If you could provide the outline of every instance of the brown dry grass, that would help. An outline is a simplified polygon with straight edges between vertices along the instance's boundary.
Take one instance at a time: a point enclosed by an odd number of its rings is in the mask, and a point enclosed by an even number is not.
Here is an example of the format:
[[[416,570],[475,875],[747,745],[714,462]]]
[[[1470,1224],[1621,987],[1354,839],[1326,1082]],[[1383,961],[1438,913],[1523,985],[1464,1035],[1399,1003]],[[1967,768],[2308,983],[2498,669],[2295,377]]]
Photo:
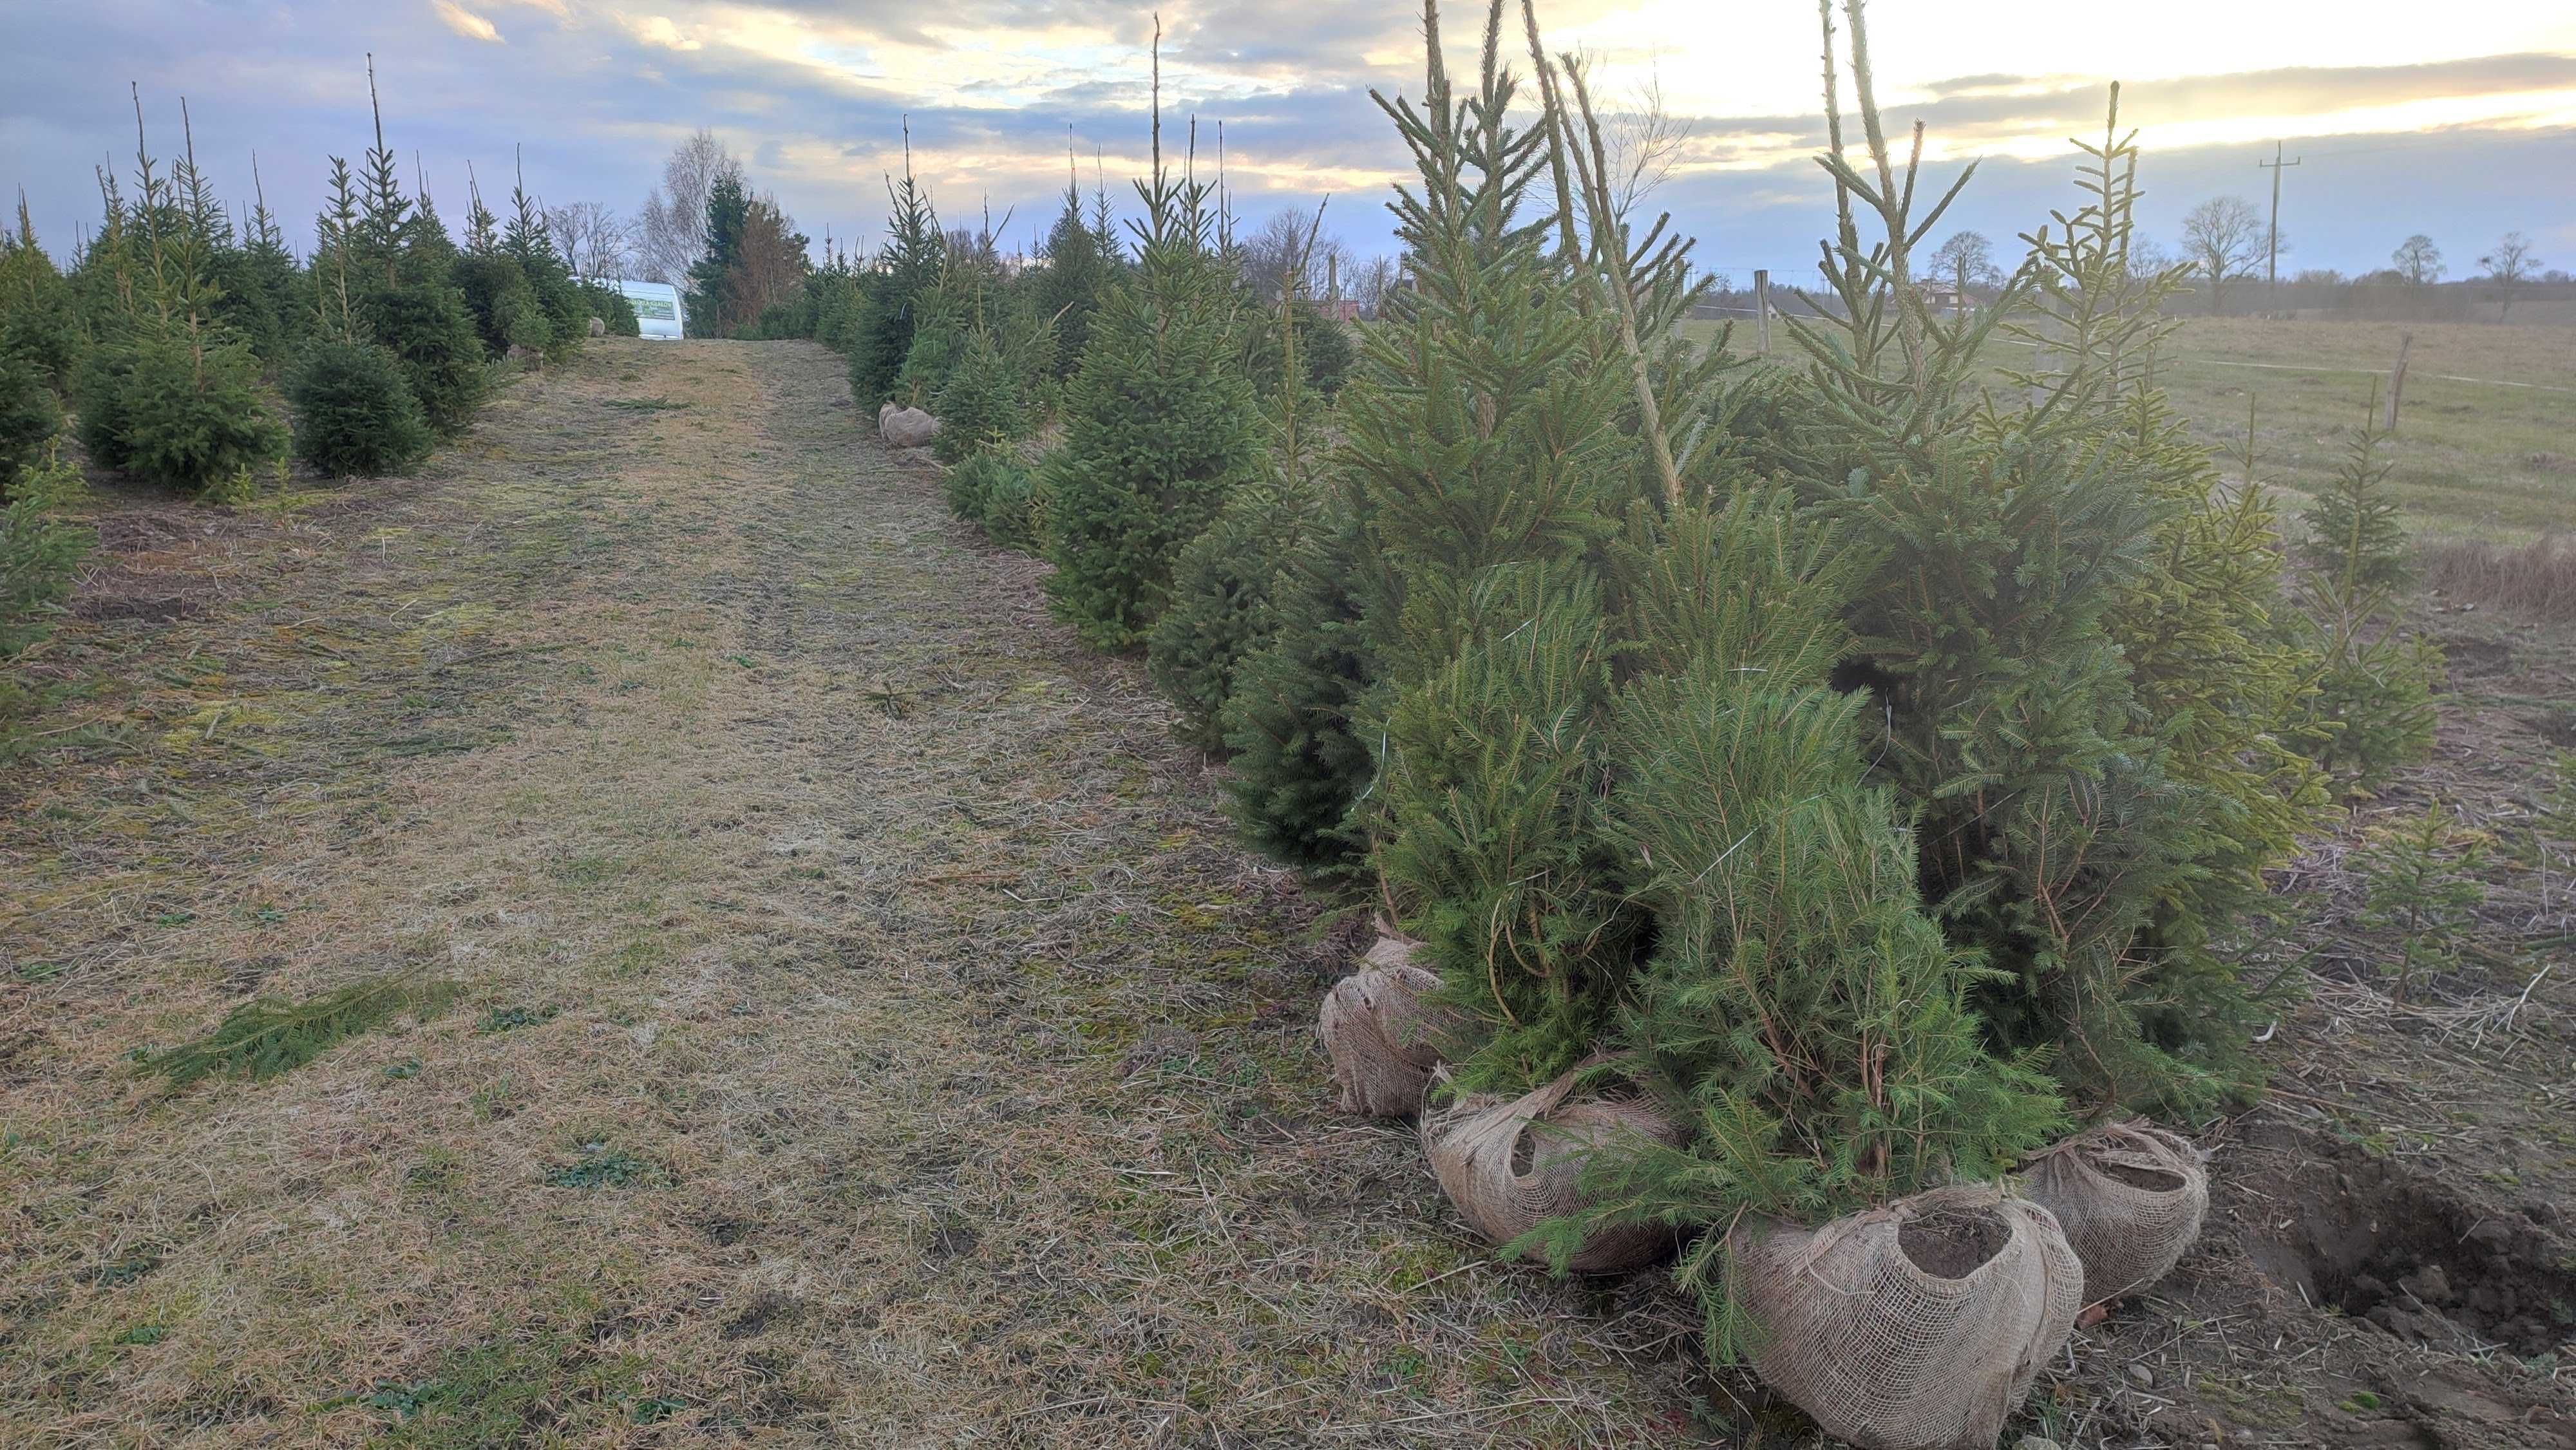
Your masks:
[[[2545,620],[2576,621],[2576,546],[2563,534],[2552,533],[2522,546],[2503,546],[2481,539],[2433,542],[2424,549],[2423,585],[2442,599],[2510,610],[2522,615]]]
[[[1679,1428],[1704,1394],[1684,1309],[1649,1276],[1622,1286],[1563,1285],[1493,1264],[1439,1202],[1408,1132],[1334,1118],[1310,1028],[1318,988],[1340,962],[1293,882],[1232,850],[1208,780],[1132,667],[1086,655],[1044,617],[1031,563],[989,553],[943,516],[934,483],[859,443],[834,360],[805,345],[616,344],[518,386],[419,479],[232,514],[132,496],[98,509],[110,541],[47,668],[90,685],[46,722],[51,752],[0,782],[0,1086],[0,1440],[13,1445],[414,1443],[1619,1444]],[[467,997],[442,1016],[351,1040],[283,1078],[165,1090],[129,1054],[193,1037],[256,991],[301,998],[386,969],[454,978]]]

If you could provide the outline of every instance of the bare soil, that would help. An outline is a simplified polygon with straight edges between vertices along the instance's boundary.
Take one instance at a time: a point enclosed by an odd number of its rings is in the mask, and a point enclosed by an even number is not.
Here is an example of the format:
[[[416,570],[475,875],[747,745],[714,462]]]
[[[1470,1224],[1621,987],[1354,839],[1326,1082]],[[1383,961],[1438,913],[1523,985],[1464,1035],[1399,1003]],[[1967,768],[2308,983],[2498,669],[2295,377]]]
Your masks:
[[[1696,1311],[1657,1273],[1577,1283],[1498,1263],[1441,1200],[1409,1130],[1337,1117],[1312,1020],[1358,933],[1231,844],[1207,763],[1170,743],[1170,716],[1132,663],[1090,655],[1045,617],[1036,563],[994,551],[945,515],[935,475],[865,442],[835,359],[810,345],[610,342],[511,389],[420,475],[218,509],[107,488],[90,509],[104,544],[38,674],[70,688],[0,793],[0,1444],[1797,1445],[1748,1379],[1703,1368]],[[2569,634],[2483,614],[2441,617],[2459,694],[2438,761],[2279,881],[2315,910],[2279,964],[2312,985],[2267,1042],[2281,1088],[2260,1110],[2196,1127],[2216,1184],[2210,1230],[2172,1278],[2081,1331],[2017,1427],[2076,1445],[2575,1446],[2576,1086],[2567,966],[2518,992],[2576,933],[2561,856],[2499,866],[2475,967],[2388,1004],[2342,848],[2373,816],[2441,793],[2502,834],[2523,828],[2553,729],[2576,733]],[[283,1076],[171,1088],[142,1065],[257,995],[299,1000],[385,972],[455,983],[455,1005],[353,1038]]]

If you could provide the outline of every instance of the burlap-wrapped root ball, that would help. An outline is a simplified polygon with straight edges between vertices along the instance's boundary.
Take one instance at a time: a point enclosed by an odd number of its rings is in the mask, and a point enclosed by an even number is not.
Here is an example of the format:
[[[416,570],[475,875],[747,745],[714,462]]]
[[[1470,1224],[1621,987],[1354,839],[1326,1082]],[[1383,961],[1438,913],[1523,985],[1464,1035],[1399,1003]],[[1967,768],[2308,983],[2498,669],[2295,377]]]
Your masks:
[[[2101,1303],[2152,1286],[2169,1272],[2198,1236],[2208,1204],[2208,1182],[2198,1151],[2179,1135],[2139,1123],[2103,1124],[2026,1160],[2020,1175],[2024,1195],[2052,1211],[2084,1268],[2086,1302]]]
[[[1319,1015],[1319,1031],[1329,1057],[1340,1111],[1387,1117],[1413,1116],[1424,1107],[1431,1071],[1439,1062],[1438,1014],[1425,1008],[1420,998],[1440,986],[1437,974],[1409,964],[1409,953],[1371,950],[1359,971],[1335,984],[1326,994]]]
[[[900,406],[888,400],[880,409],[879,424],[881,436],[890,448],[904,449],[928,446],[937,436],[940,426],[938,420],[924,410]]]
[[[1640,1098],[1588,1096],[1570,1101],[1579,1068],[1517,1100],[1471,1099],[1424,1119],[1425,1146],[1439,1184],[1470,1225],[1497,1245],[1510,1242],[1545,1221],[1566,1216],[1583,1207],[1576,1189],[1585,1164],[1593,1153],[1631,1151],[1647,1145],[1679,1146],[1684,1134],[1660,1108]],[[1567,1268],[1582,1274],[1612,1273],[1640,1267],[1672,1252],[1677,1238],[1672,1228],[1630,1223],[1597,1229],[1570,1258]],[[1545,1263],[1545,1254],[1533,1248],[1525,1256]]]
[[[1988,1185],[1937,1189],[1810,1230],[1771,1224],[1742,1224],[1732,1234],[1729,1288],[1754,1324],[1754,1368],[1774,1390],[1806,1411],[1826,1432],[1867,1450],[1991,1450],[2008,1416],[2025,1398],[2038,1369],[2064,1346],[2084,1301],[2082,1269],[2049,1211]]]

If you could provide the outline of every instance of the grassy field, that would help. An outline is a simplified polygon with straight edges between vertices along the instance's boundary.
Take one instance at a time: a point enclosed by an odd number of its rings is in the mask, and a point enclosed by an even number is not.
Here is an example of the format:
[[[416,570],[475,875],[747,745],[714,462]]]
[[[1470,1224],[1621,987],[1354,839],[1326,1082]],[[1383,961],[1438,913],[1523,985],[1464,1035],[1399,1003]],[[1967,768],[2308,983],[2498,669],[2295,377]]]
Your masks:
[[[2201,318],[2187,321],[2173,340],[2164,385],[2201,440],[2231,457],[2242,450],[2249,402],[2253,405],[2256,476],[2301,495],[2331,477],[2397,351],[2401,331],[2414,335],[2397,435],[2385,445],[2393,485],[2421,532],[2520,539],[2576,524],[2576,328]]]
[[[2195,318],[2186,320],[2170,345],[2162,383],[2199,438],[2232,462],[2243,452],[2250,402],[2253,408],[2256,474],[2288,495],[2302,496],[2332,475],[2396,353],[2401,331],[2414,335],[2399,433],[2385,446],[2394,484],[2417,529],[2427,536],[2477,535],[2515,543],[2576,524],[2576,328]],[[2016,361],[2023,348],[1998,345],[1998,365]],[[1775,349],[1789,351],[1787,338],[1775,334]]]

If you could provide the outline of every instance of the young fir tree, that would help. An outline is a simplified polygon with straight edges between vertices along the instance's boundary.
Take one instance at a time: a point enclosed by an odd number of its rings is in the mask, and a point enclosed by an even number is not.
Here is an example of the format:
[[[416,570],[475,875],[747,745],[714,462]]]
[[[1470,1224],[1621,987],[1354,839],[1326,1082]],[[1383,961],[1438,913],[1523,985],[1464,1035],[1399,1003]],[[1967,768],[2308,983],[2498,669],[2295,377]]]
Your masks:
[[[1230,811],[1246,843],[1283,862],[1320,875],[1342,872],[1367,851],[1365,832],[1353,829],[1353,817],[1377,771],[1361,713],[1379,675],[1363,623],[1361,592],[1363,540],[1347,503],[1336,491],[1326,491],[1299,546],[1285,553],[1271,582],[1270,623],[1265,642],[1238,661],[1219,722],[1233,764],[1226,781]]]
[[[6,663],[49,636],[73,587],[77,566],[96,540],[89,530],[64,522],[58,514],[82,489],[80,470],[56,455],[28,467],[10,488],[0,489],[0,663]],[[0,722],[24,709],[37,695],[0,674]]]
[[[222,242],[222,214],[193,159],[192,141],[164,178],[145,141],[138,94],[137,195],[118,232],[117,289],[125,308],[75,379],[84,443],[98,463],[196,492],[231,486],[284,453],[285,431],[268,412],[258,392],[259,362],[220,320],[215,258]]]
[[[933,449],[942,462],[957,463],[976,450],[1003,448],[1026,436],[1031,424],[1018,373],[987,331],[978,327],[967,339],[963,352],[934,399],[931,408],[942,424]]]
[[[435,433],[451,437],[469,424],[488,390],[486,356],[471,315],[452,280],[454,258],[442,227],[433,237],[425,231],[403,189],[395,157],[384,142],[380,108],[376,108],[374,142],[358,185],[357,216],[334,243],[348,250],[351,306],[357,327],[400,359],[411,390]],[[375,102],[370,60],[371,109]],[[345,164],[333,157],[335,173]]]
[[[2046,1046],[2070,1096],[2141,1105],[2216,1088],[2195,1043],[2162,1040],[2163,1029],[2189,1030],[2153,976],[2153,928],[2195,870],[2198,798],[2171,776],[2117,631],[2121,610],[2156,587],[2150,550],[2170,510],[2131,451],[2112,446],[2104,413],[2047,389],[2018,406],[1983,394],[1977,361],[1999,321],[2031,301],[2035,272],[2019,273],[1996,303],[1971,318],[1939,318],[1911,279],[1910,246],[1969,177],[1918,214],[1915,163],[1895,161],[1880,123],[1857,4],[1847,1],[1861,149],[1847,150],[1838,102],[1828,96],[1828,168],[1838,190],[1838,236],[1825,246],[1825,274],[1839,306],[1788,326],[1810,357],[1809,378],[1831,405],[1800,466],[1811,498],[1836,510],[1883,561],[1849,612],[1861,647],[1850,675],[1876,692],[1886,720],[1877,773],[1918,814],[1922,888],[1957,944],[1978,949],[2007,977],[1977,994],[2000,1053]],[[2223,1036],[2234,1023],[2205,1017],[2197,1025]]]
[[[488,356],[499,359],[515,347],[541,352],[550,340],[552,329],[521,261],[503,247],[499,220],[485,205],[469,165],[469,201],[465,245],[450,271]]]
[[[1417,177],[1391,204],[1419,287],[1398,315],[1371,331],[1341,403],[1346,436],[1335,457],[1361,537],[1363,626],[1379,682],[1362,708],[1361,737],[1379,743],[1374,862],[1456,1008],[1489,1028],[1487,1045],[1459,1071],[1467,1085],[1511,1087],[1542,1079],[1588,1052],[1622,986],[1643,919],[1623,901],[1598,817],[1614,641],[1606,612],[1601,556],[1638,493],[1635,440],[1619,428],[1626,378],[1606,365],[1608,338],[1575,270],[1552,252],[1558,221],[1529,195],[1551,172],[1550,127],[1514,124],[1515,82],[1500,60],[1500,7],[1492,14],[1477,87],[1455,97],[1440,54],[1437,7],[1426,3],[1428,86],[1423,105],[1377,98],[1412,154]]]
[[[1148,639],[1148,670],[1183,715],[1176,733],[1189,745],[1213,753],[1225,748],[1227,706],[1243,661],[1266,647],[1276,627],[1273,601],[1282,562],[1298,550],[1319,509],[1320,493],[1312,474],[1318,431],[1299,365],[1301,332],[1296,322],[1293,287],[1284,290],[1278,312],[1285,380],[1268,403],[1272,476],[1245,488],[1229,499],[1211,526],[1183,550],[1176,566],[1172,603]]]
[[[1235,490],[1258,476],[1262,462],[1250,387],[1231,365],[1231,287],[1215,256],[1208,184],[1171,173],[1162,162],[1156,109],[1151,182],[1137,183],[1146,211],[1137,273],[1102,304],[1084,362],[1068,394],[1064,442],[1047,465],[1048,557],[1058,566],[1046,585],[1054,611],[1094,647],[1124,651],[1140,645],[1169,600],[1173,567],[1182,548],[1205,528]]]
[[[2385,486],[2390,467],[2377,457],[2379,437],[2366,414],[2334,479],[2314,497],[2304,515],[2301,634],[2321,658],[2315,691],[2306,701],[2298,727],[2308,750],[2346,796],[2367,796],[2384,787],[2398,768],[2430,754],[2438,721],[2434,684],[2442,661],[2437,645],[2401,630],[2397,594],[2412,578],[2399,508]]]
[[[2248,462],[2239,487],[2224,487],[2208,450],[2196,444],[2151,379],[2161,345],[2174,326],[2162,305],[2185,284],[2181,267],[2143,274],[2133,263],[2136,144],[2118,130],[2118,87],[2113,87],[2101,143],[2079,143],[2081,207],[2024,238],[2032,247],[2027,312],[2001,325],[2042,361],[2007,380],[2033,402],[2034,431],[2076,437],[2111,474],[2132,477],[2157,514],[2140,561],[2105,620],[2125,662],[2143,739],[2178,806],[2159,815],[2166,853],[2178,863],[2131,947],[2126,1004],[2140,1036],[2158,1051],[2148,1095],[2188,1104],[2241,1089],[2255,1073],[2241,1046],[2260,1023],[2224,951],[2272,912],[2265,871],[2287,860],[2325,802],[2318,771],[2294,750],[2294,725],[2317,666],[2313,655],[2284,638],[2277,519]]]
[[[890,203],[888,234],[865,292],[856,338],[849,354],[849,374],[854,398],[863,410],[871,410],[894,393],[899,376],[913,348],[921,300],[936,284],[944,263],[945,243],[930,197],[912,172],[907,123],[905,141],[905,174],[900,183],[887,178]]]
[[[512,216],[501,240],[501,251],[515,265],[536,303],[544,340],[533,345],[548,356],[559,359],[577,352],[586,335],[590,309],[562,257],[555,251],[542,211],[525,189],[523,169],[514,165]]]
[[[703,227],[703,253],[689,273],[689,313],[706,317],[719,335],[740,319],[741,300],[732,295],[751,201],[740,176],[729,171],[717,177],[708,190]]]
[[[281,367],[306,337],[313,306],[308,294],[309,280],[288,249],[274,215],[267,209],[255,155],[253,159],[254,203],[245,218],[240,244],[222,253],[223,317],[268,367]]]
[[[20,191],[15,228],[0,227],[0,351],[14,352],[35,371],[39,381],[58,393],[67,386],[83,345],[81,308],[74,289],[39,244],[34,232],[24,191]]]
[[[29,350],[12,346],[5,336],[0,336],[0,498],[6,498],[21,471],[32,467],[51,452],[64,420],[63,412],[43,369]]]
[[[2419,814],[2409,814],[2375,828],[2352,855],[2351,864],[2367,883],[2360,925],[2392,936],[2395,950],[2384,970],[2393,977],[2392,999],[2406,1002],[2415,983],[2427,976],[2458,969],[2463,941],[2475,926],[2476,910],[2487,894],[2477,878],[2493,840],[2486,833],[2462,827],[2447,806],[2434,801]]]
[[[399,357],[367,334],[358,303],[369,276],[358,271],[352,241],[362,216],[345,164],[333,157],[330,197],[316,227],[317,246],[311,284],[318,300],[311,339],[286,377],[286,391],[295,411],[295,440],[297,455],[326,475],[371,476],[399,472],[428,454],[433,435]]]
[[[1069,175],[1063,210],[1050,229],[1042,250],[1044,265],[1034,281],[1037,311],[1051,321],[1058,346],[1051,367],[1060,380],[1069,380],[1079,366],[1089,342],[1093,317],[1120,273],[1116,236],[1085,214],[1069,156]],[[1098,211],[1106,213],[1105,191],[1100,195]]]
[[[402,472],[428,454],[434,437],[396,357],[372,341],[329,338],[308,343],[286,380],[286,393],[295,410],[294,438],[297,456],[328,476],[378,476]]]

